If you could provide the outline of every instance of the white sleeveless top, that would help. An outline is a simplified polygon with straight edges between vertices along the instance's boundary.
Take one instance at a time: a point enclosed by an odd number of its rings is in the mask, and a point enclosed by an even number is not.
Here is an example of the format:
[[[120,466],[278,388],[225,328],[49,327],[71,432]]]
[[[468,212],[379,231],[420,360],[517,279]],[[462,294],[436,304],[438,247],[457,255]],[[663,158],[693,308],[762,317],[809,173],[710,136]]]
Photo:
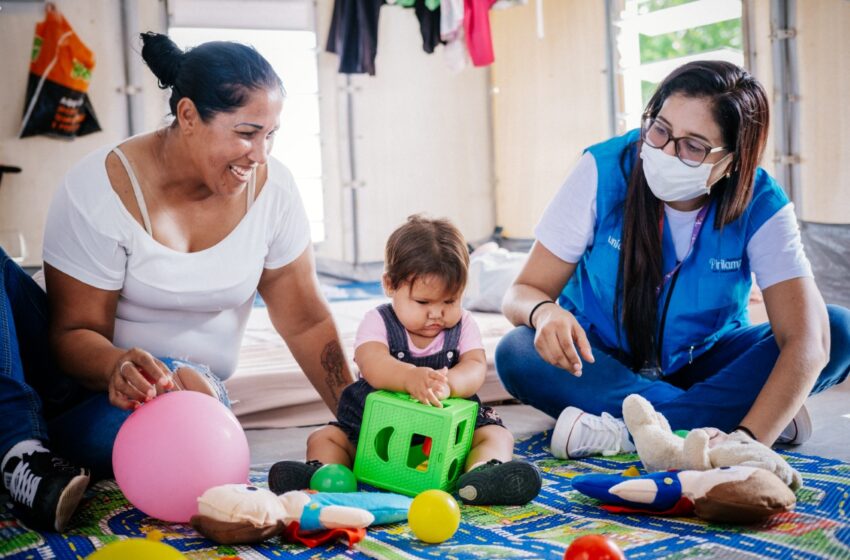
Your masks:
[[[49,210],[44,239],[43,257],[45,262],[80,281],[99,289],[120,291],[116,314],[113,344],[120,348],[140,347],[156,356],[181,358],[209,365],[212,371],[223,380],[235,371],[241,341],[263,269],[274,269],[292,263],[310,244],[309,222],[290,171],[274,159],[269,158],[267,183],[234,230],[213,247],[192,253],[178,252],[161,244],[153,238],[144,200],[131,167],[116,146],[108,146],[89,155],[71,169],[55,194]],[[113,149],[127,168],[143,215],[144,228],[133,218],[111,186],[106,172],[105,159]],[[253,179],[248,188],[253,191]]]

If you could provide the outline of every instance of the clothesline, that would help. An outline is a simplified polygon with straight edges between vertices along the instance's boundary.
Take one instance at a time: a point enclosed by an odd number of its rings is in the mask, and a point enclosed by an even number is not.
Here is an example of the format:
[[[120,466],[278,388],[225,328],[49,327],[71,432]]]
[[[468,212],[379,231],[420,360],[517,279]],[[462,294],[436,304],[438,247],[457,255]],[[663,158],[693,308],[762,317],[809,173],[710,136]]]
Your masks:
[[[423,42],[423,50],[431,55],[440,44],[445,46],[444,51],[448,66],[457,72],[471,64],[477,67],[486,66],[495,62],[488,11],[527,4],[528,0],[356,0],[335,0],[326,50],[339,56],[340,60],[339,72],[347,74],[376,74],[375,59],[377,54],[378,22],[381,8],[385,3],[413,9],[418,20]],[[543,0],[536,0],[536,24],[538,37],[543,38]]]

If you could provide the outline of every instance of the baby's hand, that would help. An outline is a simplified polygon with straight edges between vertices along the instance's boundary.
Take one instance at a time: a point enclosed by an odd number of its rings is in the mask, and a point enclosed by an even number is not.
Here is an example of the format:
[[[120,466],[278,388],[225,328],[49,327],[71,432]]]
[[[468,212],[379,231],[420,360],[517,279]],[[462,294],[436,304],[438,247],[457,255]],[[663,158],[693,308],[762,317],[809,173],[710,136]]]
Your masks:
[[[435,391],[444,392],[443,386],[448,386],[447,379],[444,374],[427,367],[418,367],[408,373],[405,382],[405,389],[414,399],[424,404],[428,404],[438,407],[442,407],[440,399]]]
[[[448,368],[444,368],[435,371],[442,374],[446,377],[446,383],[439,382],[434,384],[433,389],[435,396],[437,396],[440,401],[445,400],[451,396],[451,387],[449,386],[447,378],[448,374]]]

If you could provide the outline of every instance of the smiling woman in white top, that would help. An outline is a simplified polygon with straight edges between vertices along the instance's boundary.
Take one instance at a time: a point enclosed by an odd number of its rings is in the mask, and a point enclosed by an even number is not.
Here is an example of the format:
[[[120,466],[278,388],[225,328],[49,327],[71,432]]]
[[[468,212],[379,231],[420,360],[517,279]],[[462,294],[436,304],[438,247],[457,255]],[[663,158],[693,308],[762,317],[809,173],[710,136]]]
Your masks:
[[[292,174],[269,155],[285,98],[284,86],[267,61],[249,46],[213,41],[183,52],[166,35],[144,33],[142,55],[164,89],[171,89],[172,125],[95,151],[69,170],[50,207],[45,235],[44,254],[47,296],[2,253],[4,319],[0,335],[6,343],[0,373],[0,455],[4,479],[23,517],[37,526],[62,530],[89,480],[88,467],[103,475],[111,470],[111,450],[117,430],[130,411],[163,392],[180,388],[205,392],[229,404],[222,382],[235,371],[240,343],[256,293],[261,293],[274,325],[329,408],[335,412],[340,392],[352,380],[332,317],[318,289],[308,223]],[[76,468],[55,459],[48,447],[86,468]]]

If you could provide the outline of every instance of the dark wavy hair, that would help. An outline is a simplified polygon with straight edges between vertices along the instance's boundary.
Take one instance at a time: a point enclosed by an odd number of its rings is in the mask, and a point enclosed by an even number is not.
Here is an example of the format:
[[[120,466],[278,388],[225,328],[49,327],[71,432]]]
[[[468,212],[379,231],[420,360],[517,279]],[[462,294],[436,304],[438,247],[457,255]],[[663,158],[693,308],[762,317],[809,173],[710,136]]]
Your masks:
[[[447,219],[428,219],[418,214],[408,217],[407,222],[393,232],[387,242],[385,253],[385,271],[389,285],[393,289],[397,289],[405,283],[414,284],[417,278],[431,276],[441,279],[444,283],[447,293],[452,294],[459,292],[466,287],[469,255],[466,243],[460,231]]]
[[[733,152],[728,174],[711,188],[709,203],[717,205],[714,227],[718,229],[738,219],[751,200],[754,177],[766,143],[769,123],[769,111],[767,95],[759,82],[737,65],[722,61],[697,61],[680,66],[664,79],[648,102],[643,116],[653,118],[658,114],[667,98],[674,94],[709,101],[714,118],[722,132],[724,145]],[[662,282],[662,239],[658,226],[663,204],[649,189],[643,171],[642,160],[637,156],[639,143],[627,147],[621,155],[621,168],[628,184],[624,208],[623,235],[617,278],[617,293],[622,293],[622,317],[618,298],[615,298],[614,310],[615,324],[622,322],[631,351],[631,366],[635,369],[658,364],[660,350],[656,336],[658,327],[656,287]],[[624,162],[631,155],[635,162],[629,175]]]
[[[232,112],[246,104],[251,91],[279,88],[285,96],[285,90],[281,80],[267,60],[252,47],[234,42],[216,41],[208,42],[183,51],[166,35],[150,32],[140,34],[143,45],[141,53],[142,57],[157,79],[161,89],[171,89],[169,104],[172,115],[176,115],[177,102],[186,96],[195,104],[202,120],[207,122],[220,112]]]

